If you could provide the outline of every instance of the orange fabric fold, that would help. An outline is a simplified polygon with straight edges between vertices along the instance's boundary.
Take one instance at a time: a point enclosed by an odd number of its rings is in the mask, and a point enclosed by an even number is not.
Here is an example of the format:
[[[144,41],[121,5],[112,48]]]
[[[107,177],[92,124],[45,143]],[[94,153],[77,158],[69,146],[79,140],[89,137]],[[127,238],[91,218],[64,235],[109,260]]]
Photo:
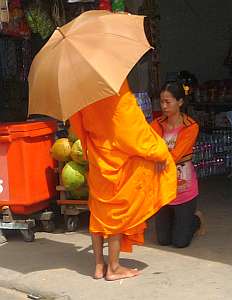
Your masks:
[[[190,117],[185,114],[182,114],[183,120],[183,127],[180,131],[177,138],[175,146],[170,152],[173,158],[176,163],[181,163],[182,161],[191,160],[193,152],[193,147],[196,142],[197,137],[199,133],[199,127],[197,123]],[[165,116],[161,116],[152,122],[151,126],[161,137],[163,136],[164,128],[165,125],[167,121],[167,119]]]
[[[71,126],[82,142],[83,147],[88,151],[89,168],[88,181],[90,192],[89,200],[90,216],[90,232],[98,233],[105,237],[117,234],[122,234],[121,249],[125,251],[132,251],[132,244],[143,244],[144,240],[143,234],[146,226],[145,221],[159,210],[162,206],[167,204],[176,197],[176,167],[165,143],[146,121],[144,116],[128,86],[126,81],[120,91],[120,96],[115,96],[104,99],[87,107],[73,116],[70,120]],[[154,162],[167,160],[167,167],[161,174],[155,173]]]

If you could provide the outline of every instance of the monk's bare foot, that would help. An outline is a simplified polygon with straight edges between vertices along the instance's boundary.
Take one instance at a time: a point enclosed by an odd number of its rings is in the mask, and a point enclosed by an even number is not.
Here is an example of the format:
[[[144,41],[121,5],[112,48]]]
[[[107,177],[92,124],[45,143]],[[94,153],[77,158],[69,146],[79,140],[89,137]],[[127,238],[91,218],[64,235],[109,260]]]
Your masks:
[[[106,264],[97,264],[95,269],[95,273],[93,277],[95,279],[100,279],[104,278],[106,274],[107,268]]]
[[[117,267],[113,269],[108,266],[108,267],[105,279],[109,281],[113,281],[122,279],[134,277],[139,275],[141,273],[137,270],[139,269],[131,269],[123,267],[119,265]]]
[[[195,214],[195,215],[199,217],[201,224],[199,229],[197,230],[196,235],[197,236],[202,236],[206,234],[206,224],[204,216],[202,212],[198,210]]]

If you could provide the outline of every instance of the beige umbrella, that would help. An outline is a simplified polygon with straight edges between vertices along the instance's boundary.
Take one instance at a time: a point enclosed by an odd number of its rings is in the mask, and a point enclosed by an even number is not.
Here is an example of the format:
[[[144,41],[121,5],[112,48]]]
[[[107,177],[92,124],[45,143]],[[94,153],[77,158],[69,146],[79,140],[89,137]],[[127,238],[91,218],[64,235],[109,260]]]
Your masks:
[[[60,120],[66,120],[77,111],[96,101],[118,93],[123,82],[132,68],[136,63],[151,47],[146,38],[144,31],[144,17],[140,16],[124,14],[116,14],[105,11],[89,11],[84,13],[69,23],[60,28],[57,28],[47,43],[35,57],[32,64],[29,75],[29,114],[45,114]]]

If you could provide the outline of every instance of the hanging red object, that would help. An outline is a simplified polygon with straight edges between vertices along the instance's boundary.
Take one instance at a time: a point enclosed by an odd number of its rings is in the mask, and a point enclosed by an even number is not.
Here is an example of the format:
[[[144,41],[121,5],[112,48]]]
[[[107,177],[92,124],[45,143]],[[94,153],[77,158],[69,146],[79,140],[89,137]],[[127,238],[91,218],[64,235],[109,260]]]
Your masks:
[[[111,4],[109,0],[100,0],[99,7],[100,10],[107,10],[111,11]]]

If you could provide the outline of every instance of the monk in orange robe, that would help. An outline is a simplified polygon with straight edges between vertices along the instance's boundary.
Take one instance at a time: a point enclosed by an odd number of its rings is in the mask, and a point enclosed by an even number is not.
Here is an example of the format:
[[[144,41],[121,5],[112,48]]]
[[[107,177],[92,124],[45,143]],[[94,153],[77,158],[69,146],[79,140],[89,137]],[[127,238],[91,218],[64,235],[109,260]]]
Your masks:
[[[144,240],[145,221],[154,214],[163,206],[167,204],[176,197],[176,167],[165,143],[153,130],[146,121],[144,116],[128,86],[127,80],[120,89],[120,94],[99,101],[88,106],[70,118],[70,122],[72,129],[81,140],[84,151],[88,156],[89,164],[88,182],[90,194],[89,198],[90,220],[90,229],[96,265],[94,278],[99,279],[104,277],[108,280],[114,280],[136,276],[140,272],[136,269],[129,269],[119,265],[119,257],[120,251],[132,252],[132,244],[142,245]],[[103,257],[103,244],[104,238],[108,238],[109,256],[107,267]]]

